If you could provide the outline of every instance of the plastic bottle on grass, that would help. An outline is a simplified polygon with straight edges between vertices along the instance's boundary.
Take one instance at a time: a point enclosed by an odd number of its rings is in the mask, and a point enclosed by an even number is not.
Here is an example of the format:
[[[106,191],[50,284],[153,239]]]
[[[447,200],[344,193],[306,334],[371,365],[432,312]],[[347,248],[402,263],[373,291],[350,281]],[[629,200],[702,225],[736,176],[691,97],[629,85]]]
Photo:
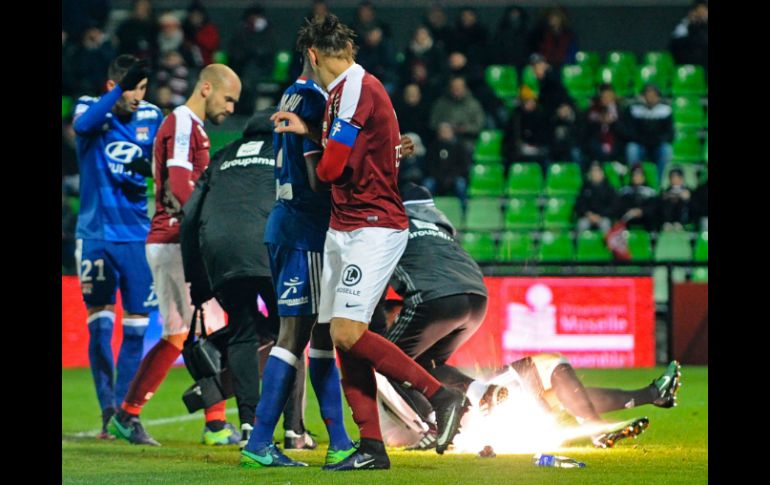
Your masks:
[[[585,464],[574,459],[562,456],[545,454],[538,453],[533,456],[532,461],[534,465],[542,467],[571,468],[584,468]]]

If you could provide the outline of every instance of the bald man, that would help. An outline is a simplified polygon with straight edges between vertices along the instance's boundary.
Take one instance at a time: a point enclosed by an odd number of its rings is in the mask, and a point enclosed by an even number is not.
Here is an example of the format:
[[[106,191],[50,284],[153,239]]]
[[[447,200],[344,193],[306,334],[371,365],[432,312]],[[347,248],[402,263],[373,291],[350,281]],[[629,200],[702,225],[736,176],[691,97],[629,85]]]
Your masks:
[[[156,190],[156,210],[146,242],[146,256],[152,273],[163,324],[163,338],[144,357],[118,412],[110,421],[108,431],[115,436],[135,444],[160,445],[143,428],[139,416],[142,408],[155,392],[180,354],[189,329],[194,309],[191,303],[189,285],[185,282],[180,245],[181,209],[192,193],[195,183],[209,164],[210,142],[202,124],[207,119],[217,126],[233,113],[241,92],[241,81],[233,70],[223,64],[211,64],[202,70],[193,92],[185,104],[175,109],[162,123],[155,138],[152,169]],[[225,401],[206,408],[203,442],[208,445],[238,444],[241,434],[230,424],[225,421]],[[207,328],[214,331],[224,326],[224,312],[214,299],[204,304]]]

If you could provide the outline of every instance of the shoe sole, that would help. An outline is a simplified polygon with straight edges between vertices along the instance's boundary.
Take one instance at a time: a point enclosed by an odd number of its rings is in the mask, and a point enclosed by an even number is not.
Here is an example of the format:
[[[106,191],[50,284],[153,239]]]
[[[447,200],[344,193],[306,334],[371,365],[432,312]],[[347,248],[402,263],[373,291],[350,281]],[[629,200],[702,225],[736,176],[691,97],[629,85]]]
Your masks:
[[[677,395],[682,384],[681,379],[681,365],[677,365],[676,371],[671,380],[671,383],[669,387],[671,393],[670,397],[667,402],[661,405],[658,405],[658,407],[665,408],[671,408],[677,406]]]
[[[639,418],[620,430],[615,431],[608,433],[606,438],[600,443],[599,448],[610,448],[614,447],[615,443],[619,440],[631,437],[634,439],[645,431],[649,426],[649,420],[646,418]]]

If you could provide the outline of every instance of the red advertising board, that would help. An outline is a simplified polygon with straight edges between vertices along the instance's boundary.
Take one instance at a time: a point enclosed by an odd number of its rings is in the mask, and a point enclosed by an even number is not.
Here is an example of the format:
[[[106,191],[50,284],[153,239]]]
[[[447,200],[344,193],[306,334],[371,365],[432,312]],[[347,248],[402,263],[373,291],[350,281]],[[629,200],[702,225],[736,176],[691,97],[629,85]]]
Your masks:
[[[475,335],[456,352],[449,362],[455,366],[484,368],[498,367],[525,356],[543,352],[559,352],[565,355],[575,367],[642,367],[654,365],[655,360],[653,283],[650,277],[486,277],[485,282],[489,292],[489,302],[485,321]]]
[[[490,294],[486,318],[479,330],[454,354],[449,363],[457,366],[485,368],[498,367],[524,356],[542,352],[559,352],[567,356],[575,367],[647,367],[655,364],[654,313],[653,285],[651,277],[486,277],[485,282]],[[85,312],[76,277],[62,277],[62,367],[88,367],[87,347],[88,333],[85,321]],[[145,344],[147,351],[160,335],[160,326],[153,317]],[[112,346],[116,350],[121,338],[121,326],[117,324]],[[121,319],[118,309],[115,323]]]

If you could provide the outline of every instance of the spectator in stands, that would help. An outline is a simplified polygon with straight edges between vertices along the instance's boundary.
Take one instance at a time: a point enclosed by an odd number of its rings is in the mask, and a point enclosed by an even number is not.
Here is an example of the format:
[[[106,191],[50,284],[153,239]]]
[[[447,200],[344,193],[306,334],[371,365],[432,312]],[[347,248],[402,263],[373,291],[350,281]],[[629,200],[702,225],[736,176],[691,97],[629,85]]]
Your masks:
[[[354,21],[350,24],[357,36],[357,41],[361,44],[367,32],[376,27],[381,29],[383,37],[390,39],[391,35],[391,29],[389,25],[377,17],[377,13],[374,4],[368,0],[363,0],[357,6]]]
[[[74,82],[74,92],[78,95],[86,95],[97,96],[103,92],[106,80],[106,73],[111,62],[116,57],[110,42],[106,38],[102,30],[96,26],[92,26],[84,31],[81,41],[74,49],[64,52],[68,57],[62,60],[71,68],[71,75]]]
[[[267,17],[265,9],[258,5],[245,9],[240,24],[229,41],[227,52],[229,60],[228,64],[239,76],[242,81],[242,90],[240,99],[236,106],[236,114],[251,114],[255,107],[256,95],[256,85],[260,80],[268,78],[272,72],[275,54],[277,50],[273,29]]]
[[[201,67],[203,61],[198,50],[186,42],[180,19],[175,14],[170,12],[165,12],[158,19],[158,23],[159,29],[157,39],[157,62],[164,58],[166,53],[172,51],[176,51],[183,57],[185,65],[192,69],[196,69]]]
[[[178,105],[174,104],[174,93],[168,85],[161,85],[154,88],[153,103],[161,109],[164,117],[173,111]]]
[[[545,10],[538,24],[535,28],[532,35],[532,50],[544,56],[549,64],[557,68],[565,64],[573,64],[578,50],[577,36],[571,28],[566,11],[563,7],[554,7]]]
[[[697,187],[693,193],[690,205],[690,213],[691,221],[698,223],[701,231],[708,231],[708,180],[707,180]]]
[[[664,230],[675,229],[682,229],[684,225],[690,221],[689,215],[689,211],[691,200],[691,192],[684,182],[684,176],[682,170],[678,168],[674,168],[668,172],[670,186],[661,193],[661,211],[663,227]]]
[[[190,72],[181,54],[175,50],[169,50],[161,55],[160,62],[154,74],[155,80],[154,84],[157,89],[164,87],[168,87],[171,92],[171,97],[169,101],[174,108],[185,103],[188,96],[190,85],[189,80]]]
[[[622,154],[619,130],[619,108],[616,94],[611,84],[601,84],[598,89],[598,94],[593,100],[587,112],[585,131],[585,151],[589,158],[604,161],[612,161],[620,159]]]
[[[430,119],[430,126],[434,131],[438,130],[439,124],[443,122],[449,123],[458,137],[465,143],[467,148],[471,150],[479,133],[484,125],[485,115],[480,103],[469,90],[463,77],[455,76],[450,79],[446,94],[439,98],[432,107]]]
[[[520,76],[528,60],[529,23],[529,19],[528,15],[524,9],[515,5],[507,7],[500,20],[491,45],[494,45],[495,63],[515,66]]]
[[[590,229],[598,229],[605,233],[611,228],[612,211],[615,205],[616,193],[614,189],[607,180],[601,165],[598,161],[593,161],[590,165],[583,185],[575,203],[574,212],[577,219],[577,233]]]
[[[325,0],[313,0],[310,12],[306,15],[305,20],[309,22],[316,18],[324,19],[329,13],[329,9],[327,4]]]
[[[671,143],[673,139],[674,132],[671,106],[662,102],[660,92],[657,86],[653,84],[649,84],[644,87],[642,94],[644,102],[631,104],[625,111],[620,125],[623,136],[628,142],[626,146],[626,159],[629,166],[636,164],[649,158],[657,164],[659,176],[662,176],[666,166],[671,160],[673,152]]]
[[[201,68],[214,62],[213,57],[220,44],[220,38],[218,28],[211,20],[208,11],[199,0],[194,0],[192,4],[188,7],[187,15],[183,24],[183,31],[188,44],[197,49],[202,61]]]
[[[75,73],[74,68],[70,61],[73,57],[74,53],[77,49],[76,45],[72,40],[71,36],[64,30],[62,30],[62,41],[61,62],[62,70],[61,74],[62,84],[62,96],[74,96],[78,95],[78,80]]]
[[[147,58],[149,59],[154,58],[157,47],[158,26],[154,17],[150,0],[134,0],[131,15],[118,26],[116,34],[118,45],[118,54],[129,54],[141,59]]]
[[[429,29],[433,38],[437,45],[440,45],[446,51],[449,47],[449,43],[451,42],[452,30],[451,26],[449,25],[447,13],[442,5],[438,3],[434,3],[424,17],[423,22]]]
[[[549,156],[552,161],[572,161],[578,164],[582,164],[582,154],[580,149],[581,131],[581,118],[578,117],[572,105],[568,103],[563,103],[556,110],[555,114],[551,117],[549,126],[550,132]]]
[[[466,191],[468,183],[468,174],[472,161],[470,153],[457,137],[451,124],[442,121],[438,126],[437,137],[429,146],[426,156],[426,177],[423,183],[433,195],[453,195],[459,198],[464,208],[466,204]]]
[[[519,98],[520,103],[514,110],[510,120],[505,130],[503,141],[503,151],[506,162],[506,173],[511,163],[518,161],[537,161],[545,170],[549,154],[548,149],[550,135],[548,119],[538,101],[538,97],[531,88],[525,85],[521,87]]]
[[[392,46],[390,40],[385,38],[382,29],[375,25],[362,33],[361,45],[356,56],[356,61],[366,70],[377,77],[382,83],[388,93],[392,94],[397,86],[398,80],[398,70]]]
[[[409,137],[414,147],[411,154],[407,156],[403,156],[403,151],[398,173],[398,185],[400,187],[409,182],[417,184],[421,184],[425,177],[425,161],[427,150],[422,138],[416,133],[407,131],[402,128],[402,135]]]
[[[404,52],[404,60],[401,66],[400,80],[403,86],[415,82],[423,87],[437,91],[442,79],[446,76],[447,67],[447,56],[442,46],[435,43],[428,27],[421,25],[416,28],[408,45]]]
[[[544,56],[534,52],[530,57],[530,63],[538,81],[539,91],[538,95],[539,101],[547,117],[550,118],[554,116],[557,108],[566,103],[573,103],[563,84],[561,78],[560,70],[552,67]]]
[[[72,123],[72,115],[70,114],[62,119],[62,189],[65,196],[79,196],[79,169],[76,151],[76,137]]]
[[[476,99],[481,103],[486,119],[485,124],[489,124],[493,127],[501,126],[507,114],[502,108],[502,104],[497,98],[485,79],[485,74],[484,65],[476,62],[471,63],[466,55],[461,52],[457,51],[449,54],[447,61],[448,70],[447,73],[447,79],[440,84],[446,85],[449,79],[459,76],[463,77],[466,81],[466,85]],[[429,90],[425,87],[424,92]]]
[[[412,83],[405,86],[393,102],[401,132],[405,133],[409,132],[418,134],[423,143],[430,143],[432,136],[431,129],[429,123],[430,109],[427,101],[423,97],[421,88],[416,84]]]
[[[469,64],[473,64],[481,66],[487,66],[489,58],[489,36],[487,28],[479,22],[477,13],[475,9],[470,7],[464,7],[460,11],[456,19],[455,26],[448,41],[447,52],[460,52],[466,56]]]
[[[704,0],[695,0],[692,4],[686,17],[680,21],[674,30],[669,45],[675,64],[693,64],[703,66],[707,74],[708,68],[708,2]]]
[[[62,253],[61,257],[62,263],[62,274],[67,275],[72,275],[77,274],[77,266],[75,258],[76,240],[75,235],[77,220],[77,215],[70,207],[68,198],[66,196],[64,190],[62,190]]]
[[[631,184],[620,189],[614,211],[616,218],[625,221],[629,227],[642,227],[648,231],[656,231],[660,225],[659,208],[659,199],[654,189],[648,186],[644,172],[641,166],[637,165],[631,169]]]
[[[111,0],[63,0],[61,5],[62,25],[62,31],[66,33],[68,38],[77,43],[88,28],[95,26],[104,31],[110,14],[111,6]]]

